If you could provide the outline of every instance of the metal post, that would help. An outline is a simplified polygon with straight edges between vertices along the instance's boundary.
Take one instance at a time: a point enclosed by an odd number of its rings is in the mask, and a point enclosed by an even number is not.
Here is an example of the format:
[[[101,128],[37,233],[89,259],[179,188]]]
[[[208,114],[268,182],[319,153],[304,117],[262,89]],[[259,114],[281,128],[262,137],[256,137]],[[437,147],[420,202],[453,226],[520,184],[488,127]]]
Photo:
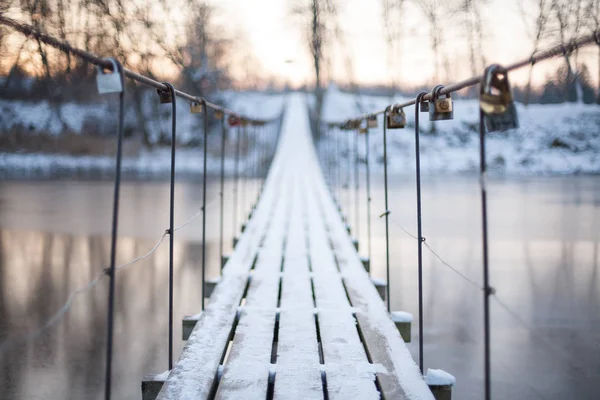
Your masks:
[[[171,94],[172,116],[171,158],[170,181],[170,208],[169,213],[170,217],[169,228],[169,313],[168,356],[168,369],[172,370],[173,348],[173,282],[174,268],[173,263],[174,241],[174,207],[175,185],[175,165],[176,143],[176,100],[174,87],[169,83],[164,83],[168,88]]]
[[[367,126],[365,134],[365,152],[366,174],[367,201],[367,248],[368,246],[367,254],[370,264],[372,255],[371,250],[371,198],[370,175],[370,167],[369,162],[370,152],[369,145],[370,147],[369,138],[369,129]],[[369,275],[370,273],[370,267],[369,269]],[[389,281],[388,283],[388,289],[389,287]],[[385,119],[384,122],[385,125]]]
[[[358,155],[359,147],[358,141],[359,133],[359,127],[354,133],[354,145],[355,167],[355,215],[356,240],[360,239],[360,206],[359,194],[360,176],[359,153]]]
[[[240,138],[240,125],[237,126],[236,133],[236,145],[235,154],[234,171],[233,194],[233,210],[232,214],[233,226],[232,234],[235,239],[237,232],[237,218],[239,210],[238,203],[239,177]]]
[[[203,188],[202,225],[202,291],[201,308],[203,311],[205,307],[206,279],[206,209],[207,187],[207,158],[208,136],[208,110],[205,102],[203,102],[204,113],[203,118],[203,134],[204,138],[203,149]]]
[[[119,114],[117,148],[114,189],[113,198],[113,207],[111,239],[110,265],[107,271],[109,278],[108,310],[107,314],[107,339],[106,358],[105,381],[105,399],[110,400],[111,396],[112,360],[113,336],[114,326],[114,308],[115,286],[115,269],[117,245],[118,223],[120,193],[122,148],[124,125],[124,98],[125,94],[124,71],[122,66],[118,61],[113,60],[118,69],[120,75],[122,90],[119,95]]]
[[[336,178],[337,203],[338,206],[341,206],[341,188],[340,167],[341,157],[340,152],[339,137],[341,133],[339,126],[336,130],[335,141],[335,158]]]
[[[224,236],[224,174],[225,149],[226,129],[225,122],[225,118],[226,117],[222,116],[221,121],[221,149],[220,172],[220,241],[219,239],[220,258],[219,262],[222,270],[223,266],[222,262],[224,251],[224,246],[223,242]]]
[[[248,159],[247,138],[247,130],[246,126],[242,126],[242,136],[246,149],[244,153],[243,173],[243,177],[241,177],[240,199],[241,211],[241,223],[245,225],[246,217],[246,205],[247,196],[246,198],[247,182],[248,174],[247,163]],[[237,235],[237,229],[236,232]]]
[[[422,235],[421,186],[420,156],[419,133],[419,106],[421,102],[421,98],[428,93],[422,92],[416,97],[415,110],[415,148],[416,170],[417,213],[417,222],[418,240],[417,244],[418,252],[418,286],[419,320],[419,366],[422,374],[424,370],[423,367],[424,362],[423,359],[423,300],[422,267],[422,246],[424,239]]]
[[[389,227],[389,215],[390,213],[388,201],[388,184],[387,151],[387,128],[386,123],[389,107],[385,109],[383,116],[383,151],[384,173],[384,194],[385,212],[384,211],[385,220],[386,253],[386,278],[387,282],[386,291],[386,299],[388,311],[389,313],[391,311],[390,302],[390,254]]]
[[[491,378],[490,347],[490,328],[489,297],[492,293],[492,289],[489,285],[489,277],[488,236],[487,213],[486,165],[485,131],[484,116],[483,112],[480,108],[480,122],[479,126],[480,136],[480,179],[482,212],[482,234],[483,256],[484,306],[484,355],[485,389],[485,400],[491,400]]]

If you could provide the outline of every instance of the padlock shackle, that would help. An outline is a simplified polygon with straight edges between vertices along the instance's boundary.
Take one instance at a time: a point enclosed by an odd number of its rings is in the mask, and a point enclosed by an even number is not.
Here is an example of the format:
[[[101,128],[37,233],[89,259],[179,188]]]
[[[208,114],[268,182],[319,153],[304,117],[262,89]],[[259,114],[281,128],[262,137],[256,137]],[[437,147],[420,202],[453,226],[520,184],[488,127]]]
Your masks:
[[[480,94],[491,94],[491,88],[494,87],[501,91],[502,95],[508,94],[512,98],[509,81],[508,80],[508,73],[507,69],[503,67],[498,64],[493,64],[485,68],[480,87]],[[494,79],[499,75],[504,75],[505,78],[502,82],[498,79]]]
[[[430,102],[432,103],[439,98],[439,92],[446,86],[442,85],[436,85],[429,94],[431,99]],[[450,94],[447,94],[447,97],[450,98]]]
[[[112,66],[112,73],[119,73],[120,71],[118,66],[117,65],[117,61],[113,58],[103,58],[103,61],[109,62]],[[97,64],[96,68],[98,73],[101,74],[105,74],[104,69],[106,68]]]

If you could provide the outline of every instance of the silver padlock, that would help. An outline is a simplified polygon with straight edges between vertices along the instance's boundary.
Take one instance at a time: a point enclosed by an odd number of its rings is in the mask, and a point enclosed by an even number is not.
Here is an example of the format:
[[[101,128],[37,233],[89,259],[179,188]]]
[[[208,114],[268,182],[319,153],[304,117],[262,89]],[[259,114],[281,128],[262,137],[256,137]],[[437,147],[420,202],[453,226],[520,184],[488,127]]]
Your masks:
[[[480,89],[480,107],[483,113],[484,124],[488,132],[501,131],[518,128],[518,117],[512,96],[508,79],[508,73],[506,69],[496,64],[486,67]]]
[[[439,98],[439,93],[443,88],[445,86],[439,85],[432,90],[430,96],[432,105],[429,109],[429,121],[449,120],[453,120],[453,107],[452,100],[450,94],[446,94],[446,98]]]
[[[121,93],[123,90],[123,84],[121,80],[121,75],[116,63],[114,59],[104,59],[112,64],[112,71],[110,71],[105,73],[103,68],[101,66],[97,66],[97,73],[96,78],[97,86],[99,94],[116,93]]]
[[[367,118],[367,128],[376,128],[378,127],[378,123],[376,115],[369,115]]]

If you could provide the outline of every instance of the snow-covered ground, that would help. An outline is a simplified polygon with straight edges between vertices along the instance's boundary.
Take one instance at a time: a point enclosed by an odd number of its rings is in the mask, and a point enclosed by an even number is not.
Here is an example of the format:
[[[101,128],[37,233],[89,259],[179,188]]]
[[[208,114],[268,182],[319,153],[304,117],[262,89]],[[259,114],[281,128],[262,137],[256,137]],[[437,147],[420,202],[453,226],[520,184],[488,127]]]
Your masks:
[[[518,174],[553,174],[600,173],[600,106],[569,103],[554,105],[531,105],[527,107],[517,104],[520,125],[519,129],[502,133],[490,133],[487,137],[487,154],[489,166],[495,173]],[[454,120],[436,122],[436,132],[432,134],[428,114],[420,114],[420,141],[422,170],[426,173],[439,172],[457,173],[477,170],[479,163],[478,100],[454,100]],[[384,108],[391,103],[399,103],[409,99],[398,97],[392,100],[388,97],[358,96],[342,92],[332,85],[328,88],[324,101],[323,120],[328,121],[342,121]],[[406,111],[408,124],[405,129],[388,131],[388,164],[393,172],[406,172],[414,170],[414,107],[408,107]],[[371,158],[382,168],[383,151],[382,120],[380,115],[378,122],[379,128],[370,130]],[[364,157],[364,148],[361,139],[359,150]]]
[[[487,157],[492,173],[512,174],[555,174],[600,173],[600,106],[566,103],[557,105],[517,105],[520,128],[506,133],[493,133],[488,135]],[[456,99],[454,103],[454,120],[436,122],[436,132],[432,133],[427,114],[421,114],[421,160],[423,172],[458,173],[476,171],[478,167],[478,101]],[[82,135],[91,126],[100,133],[111,134],[115,130],[117,103],[114,98],[104,96],[99,104],[60,104],[61,122],[52,106],[46,102],[28,102],[0,100],[0,131],[5,132],[18,128],[29,130],[32,136],[41,133],[59,136],[65,129]],[[57,171],[99,171],[110,172],[115,164],[112,156],[75,156],[63,154],[0,153],[0,172],[14,171],[35,175],[51,174]],[[328,88],[324,103],[324,121],[340,121],[383,108],[388,104],[407,100],[401,97],[357,96],[342,92],[333,85]],[[285,104],[285,95],[224,92],[220,96],[230,108],[252,117],[270,119],[277,116]],[[408,119],[407,129],[389,131],[388,142],[389,166],[392,172],[409,172],[414,170],[414,107],[405,109]],[[136,156],[125,157],[123,169],[132,173],[153,174],[167,172],[170,167],[170,149],[163,147],[156,147],[150,150],[142,147]],[[143,108],[151,138],[170,136],[170,106],[158,105],[154,94],[144,97]],[[178,140],[182,144],[201,139],[202,116],[189,113],[189,104],[179,99],[177,112]],[[202,170],[202,158],[198,148],[181,148],[177,154],[177,171],[195,173]],[[371,159],[376,168],[382,168],[383,151],[382,140],[382,119],[380,115],[379,128],[371,130]],[[209,143],[208,171],[215,172],[219,169],[219,132],[214,131]],[[226,169],[232,172],[234,139],[232,134],[227,143]],[[137,125],[133,110],[129,109],[125,122],[134,133]],[[358,149],[364,157],[365,150],[361,139]],[[308,103],[313,104],[312,96],[307,96]]]
[[[35,135],[44,134],[57,136],[66,130],[78,134],[84,134],[90,125],[98,132],[115,136],[118,101],[114,98],[103,98],[99,104],[59,104],[61,119],[53,107],[47,101],[33,102],[0,100],[0,132],[9,132],[13,129],[25,130],[35,141]],[[7,153],[0,152],[0,172],[13,172],[37,176],[51,174],[64,171],[87,172],[111,172],[114,168],[114,156],[90,155],[77,156],[65,154]],[[225,92],[220,95],[229,108],[249,117],[269,120],[278,118],[284,104],[285,96],[260,93],[241,93]],[[170,170],[170,148],[164,146],[147,149],[143,146],[135,157],[125,157],[123,161],[123,171],[141,174],[160,174]],[[184,144],[194,140],[202,140],[202,116],[189,113],[189,103],[178,98],[177,105],[177,137],[179,143]],[[171,135],[171,105],[159,105],[159,113],[152,113],[157,109],[150,103],[157,98],[145,97],[143,107],[144,113],[147,117],[147,127],[152,138]],[[200,148],[184,148],[177,150],[176,167],[178,173],[196,173],[202,170],[202,154]],[[209,156],[207,162],[209,171],[214,173],[220,169],[220,126],[215,124],[209,138]],[[227,142],[225,169],[232,172],[234,164],[233,158],[236,135],[230,133]],[[127,108],[125,128],[135,132],[136,122],[133,110]],[[249,160],[244,156],[251,152],[241,154],[240,168],[244,168],[245,162]],[[264,140],[275,140],[275,136],[271,138],[263,137]]]

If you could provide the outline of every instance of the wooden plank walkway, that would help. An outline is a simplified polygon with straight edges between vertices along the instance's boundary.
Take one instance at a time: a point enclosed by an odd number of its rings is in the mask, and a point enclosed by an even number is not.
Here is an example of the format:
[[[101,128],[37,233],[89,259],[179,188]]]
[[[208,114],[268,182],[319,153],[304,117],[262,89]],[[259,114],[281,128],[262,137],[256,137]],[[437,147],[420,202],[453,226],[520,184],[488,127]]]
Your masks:
[[[179,359],[160,392],[158,399],[379,399],[434,399],[429,390],[362,264],[325,185],[311,140],[306,107],[300,94],[290,98],[277,153],[260,201],[223,273],[223,277],[210,298],[209,304],[196,325]]]

